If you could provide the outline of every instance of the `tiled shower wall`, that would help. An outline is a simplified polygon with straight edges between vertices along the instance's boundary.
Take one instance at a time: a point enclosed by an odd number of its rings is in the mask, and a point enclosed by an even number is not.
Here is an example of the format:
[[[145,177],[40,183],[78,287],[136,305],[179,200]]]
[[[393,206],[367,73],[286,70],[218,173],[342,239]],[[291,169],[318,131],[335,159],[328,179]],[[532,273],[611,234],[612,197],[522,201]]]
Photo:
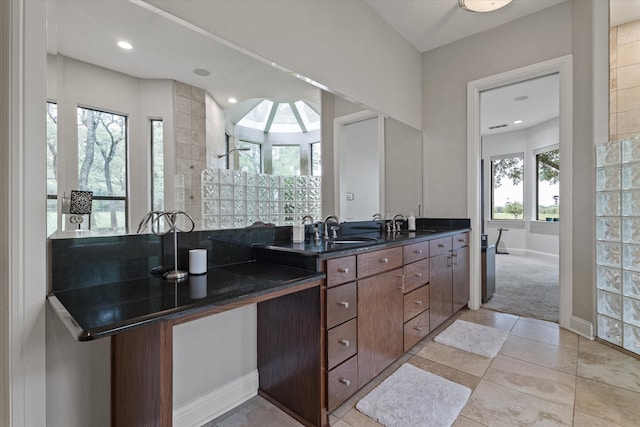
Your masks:
[[[200,181],[201,173],[206,167],[205,90],[176,81],[174,98],[175,106],[174,118],[175,122],[176,158],[176,172],[174,184],[175,190],[175,209],[187,212],[194,220],[196,229],[202,229],[201,209],[202,199],[200,189]]]
[[[202,171],[202,193],[203,203],[202,207],[203,229],[239,228],[249,226],[256,222],[271,223],[277,225],[289,225],[301,222],[303,216],[310,215],[316,220],[321,219],[321,178],[317,176],[283,176],[247,173],[240,171],[210,168]]]
[[[633,21],[622,25],[610,28],[610,136],[609,140],[617,140],[632,136],[640,133],[640,21]]]
[[[596,235],[597,335],[601,338],[640,355],[640,135],[596,146]]]

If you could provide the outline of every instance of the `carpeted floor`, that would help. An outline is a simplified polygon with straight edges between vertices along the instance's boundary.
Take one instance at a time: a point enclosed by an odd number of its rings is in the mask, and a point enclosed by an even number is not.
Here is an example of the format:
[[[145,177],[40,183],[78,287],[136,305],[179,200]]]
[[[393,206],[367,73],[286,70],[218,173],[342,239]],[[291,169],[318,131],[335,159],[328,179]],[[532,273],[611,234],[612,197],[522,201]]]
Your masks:
[[[499,254],[496,257],[496,290],[493,297],[486,303],[481,305],[486,308],[507,313],[555,322],[559,322],[559,272],[558,261],[550,258],[527,255]]]

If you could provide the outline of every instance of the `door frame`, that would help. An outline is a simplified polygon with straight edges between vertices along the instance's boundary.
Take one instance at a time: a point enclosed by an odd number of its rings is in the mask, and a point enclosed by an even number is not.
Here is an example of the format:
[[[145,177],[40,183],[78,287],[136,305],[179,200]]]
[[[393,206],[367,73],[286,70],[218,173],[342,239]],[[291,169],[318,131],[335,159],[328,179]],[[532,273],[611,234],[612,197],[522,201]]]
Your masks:
[[[573,133],[572,129],[573,119],[573,103],[572,54],[472,81],[467,83],[467,181],[468,190],[467,197],[468,215],[471,222],[471,242],[479,248],[481,224],[481,175],[480,92],[546,75],[558,73],[559,77],[559,135],[561,180],[560,185],[562,220],[559,225],[559,326],[565,328],[570,328],[572,312],[572,268],[573,263],[571,235],[573,211]],[[470,309],[480,309],[481,297],[481,254],[479,250],[471,252],[470,263]]]

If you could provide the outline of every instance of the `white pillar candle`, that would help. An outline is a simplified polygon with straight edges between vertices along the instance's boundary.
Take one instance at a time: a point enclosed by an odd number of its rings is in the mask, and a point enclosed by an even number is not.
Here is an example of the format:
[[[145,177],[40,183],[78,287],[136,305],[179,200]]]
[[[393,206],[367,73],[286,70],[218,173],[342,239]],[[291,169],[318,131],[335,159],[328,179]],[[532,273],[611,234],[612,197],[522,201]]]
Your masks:
[[[203,298],[207,296],[207,275],[200,275],[198,276],[194,276],[189,279],[189,294],[191,299],[198,299]]]
[[[207,253],[206,249],[193,249],[189,251],[189,273],[194,275],[203,274],[207,272]]]

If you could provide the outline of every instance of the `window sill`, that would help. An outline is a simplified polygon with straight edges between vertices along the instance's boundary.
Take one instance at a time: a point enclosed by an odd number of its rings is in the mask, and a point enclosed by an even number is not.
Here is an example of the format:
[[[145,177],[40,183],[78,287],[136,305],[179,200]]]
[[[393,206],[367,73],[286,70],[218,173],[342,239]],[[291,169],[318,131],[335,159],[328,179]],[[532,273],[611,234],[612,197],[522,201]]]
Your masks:
[[[523,220],[512,220],[507,219],[503,220],[488,220],[487,225],[493,228],[506,227],[516,228],[523,229],[525,228],[525,221]]]

